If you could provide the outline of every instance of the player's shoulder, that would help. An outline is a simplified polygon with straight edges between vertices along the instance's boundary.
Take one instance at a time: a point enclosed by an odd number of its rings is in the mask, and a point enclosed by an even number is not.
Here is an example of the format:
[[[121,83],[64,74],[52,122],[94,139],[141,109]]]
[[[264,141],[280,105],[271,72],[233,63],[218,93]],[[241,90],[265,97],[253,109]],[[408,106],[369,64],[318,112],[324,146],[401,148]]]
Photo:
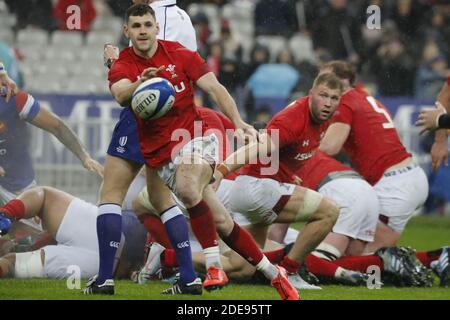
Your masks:
[[[22,90],[18,92],[17,93],[14,98],[15,103],[16,107],[19,112],[23,109],[28,105],[34,103],[34,98],[32,95],[25,91]]]
[[[361,101],[365,100],[368,95],[364,90],[357,88],[353,88],[344,94],[341,98],[340,102],[340,106],[344,105],[344,106],[357,110],[359,105]]]
[[[305,96],[294,101],[288,105],[281,111],[276,115],[276,117],[283,118],[288,118],[292,119],[293,115],[298,115],[309,112],[309,97]]]
[[[131,46],[123,49],[119,52],[119,56],[118,60],[116,60],[114,64],[118,63],[121,64],[127,64],[132,62],[133,61],[132,56],[132,48]]]
[[[164,47],[167,52],[171,53],[175,53],[178,55],[191,55],[195,53],[196,52],[192,51],[184,46],[180,43],[175,41],[163,40],[159,39],[161,40],[158,40],[158,43]]]

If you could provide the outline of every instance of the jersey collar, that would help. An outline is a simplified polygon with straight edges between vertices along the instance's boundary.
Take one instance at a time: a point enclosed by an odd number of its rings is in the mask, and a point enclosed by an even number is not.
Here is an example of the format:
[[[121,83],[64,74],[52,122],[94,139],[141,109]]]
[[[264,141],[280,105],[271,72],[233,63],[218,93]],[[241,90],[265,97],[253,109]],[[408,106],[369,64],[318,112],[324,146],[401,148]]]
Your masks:
[[[165,0],[161,1],[157,1],[150,4],[150,6],[154,9],[160,7],[164,7],[169,6],[176,5],[176,0]]]

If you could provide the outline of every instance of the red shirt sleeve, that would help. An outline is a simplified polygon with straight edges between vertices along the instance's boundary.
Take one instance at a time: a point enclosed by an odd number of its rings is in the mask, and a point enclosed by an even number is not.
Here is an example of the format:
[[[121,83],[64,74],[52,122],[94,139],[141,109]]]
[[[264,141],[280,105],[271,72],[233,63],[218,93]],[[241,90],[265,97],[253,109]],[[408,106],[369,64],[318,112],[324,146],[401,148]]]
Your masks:
[[[347,124],[351,126],[353,117],[353,111],[349,105],[344,102],[339,105],[339,106],[334,116],[333,115],[332,122],[334,123],[338,122]]]
[[[449,87],[450,85],[450,77],[448,77],[446,82]]]
[[[184,67],[186,73],[189,78],[194,82],[195,82],[204,75],[209,72],[210,72],[210,70],[206,62],[198,53],[199,52],[194,52],[184,48],[180,50],[185,50],[186,63]]]
[[[111,88],[112,85],[120,80],[124,79],[128,79],[132,82],[136,81],[136,79],[131,76],[129,72],[129,67],[127,67],[127,64],[122,62],[123,61],[117,60],[112,66],[108,74],[109,87]]]

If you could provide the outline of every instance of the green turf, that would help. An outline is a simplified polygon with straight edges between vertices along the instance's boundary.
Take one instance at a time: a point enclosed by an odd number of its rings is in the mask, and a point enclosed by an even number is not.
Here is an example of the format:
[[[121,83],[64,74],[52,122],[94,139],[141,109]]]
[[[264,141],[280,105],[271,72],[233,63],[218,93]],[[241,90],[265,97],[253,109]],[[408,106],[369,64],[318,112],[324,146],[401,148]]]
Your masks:
[[[154,282],[150,284],[141,286],[128,281],[116,281],[116,295],[112,297],[96,296],[83,296],[79,290],[67,290],[66,280],[32,280],[2,279],[0,283],[0,299],[117,299],[123,300],[133,299],[137,300],[144,299],[152,300],[165,299],[201,299],[205,300],[218,299],[241,300],[245,299],[254,300],[262,300],[279,299],[275,289],[261,285],[242,285],[232,284],[223,290],[210,293],[206,292],[201,296],[164,296],[159,293],[170,285],[162,282]],[[385,287],[371,290],[364,287],[324,286],[322,290],[316,290],[310,291],[304,289],[301,293],[301,297],[306,300],[338,300],[342,299],[359,300],[372,299],[376,300],[437,299],[450,299],[450,288],[438,288],[438,279],[435,279],[435,286],[431,288],[401,288]],[[411,246],[420,250],[426,250],[435,249],[445,245],[450,245],[450,218],[436,217],[422,217],[414,217],[408,225],[401,239],[400,244]]]

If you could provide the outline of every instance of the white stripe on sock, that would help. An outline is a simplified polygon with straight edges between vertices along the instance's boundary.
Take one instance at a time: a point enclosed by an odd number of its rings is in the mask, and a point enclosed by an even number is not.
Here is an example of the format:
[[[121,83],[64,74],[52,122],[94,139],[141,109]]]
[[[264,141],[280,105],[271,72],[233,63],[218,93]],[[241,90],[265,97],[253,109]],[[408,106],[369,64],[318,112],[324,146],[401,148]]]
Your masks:
[[[178,206],[174,206],[166,211],[160,216],[161,220],[163,223],[164,224],[171,219],[174,218],[179,215],[183,215],[183,213],[182,212]]]
[[[102,204],[98,206],[98,215],[111,214],[116,214],[121,215],[122,211],[121,205],[108,203],[109,204]]]

